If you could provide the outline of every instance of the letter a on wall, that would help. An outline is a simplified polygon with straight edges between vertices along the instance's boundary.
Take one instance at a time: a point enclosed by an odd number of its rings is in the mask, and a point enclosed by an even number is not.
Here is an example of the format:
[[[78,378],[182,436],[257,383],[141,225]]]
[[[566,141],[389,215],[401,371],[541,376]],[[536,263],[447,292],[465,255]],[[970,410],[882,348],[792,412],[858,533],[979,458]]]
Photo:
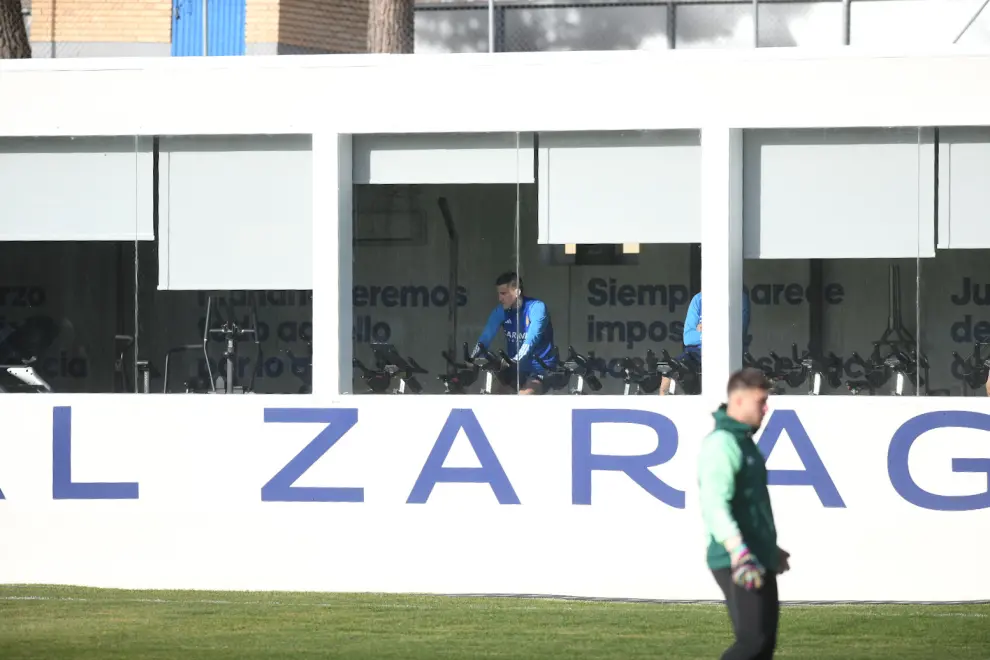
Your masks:
[[[408,498],[407,503],[425,504],[437,483],[488,483],[500,504],[519,504],[521,503],[473,411],[466,409],[453,409],[448,417],[440,433]],[[482,466],[470,468],[443,466],[457,436],[462,428]]]
[[[812,486],[825,508],[845,508],[845,504],[795,410],[775,410],[766,425],[757,445],[767,461],[782,433],[786,431],[805,469],[801,470],[768,470],[768,485]]]

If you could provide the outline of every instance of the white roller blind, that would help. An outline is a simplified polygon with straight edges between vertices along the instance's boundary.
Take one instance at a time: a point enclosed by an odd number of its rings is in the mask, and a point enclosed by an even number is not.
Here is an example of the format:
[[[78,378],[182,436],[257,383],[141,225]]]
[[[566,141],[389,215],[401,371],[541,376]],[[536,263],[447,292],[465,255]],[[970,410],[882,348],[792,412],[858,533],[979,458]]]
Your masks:
[[[744,253],[746,258],[778,259],[909,258],[934,256],[934,149],[930,132],[922,131],[920,145],[918,129],[881,130],[877,129],[826,130],[753,130],[744,132]]]
[[[540,133],[539,138],[539,244],[695,243],[700,242],[701,162],[700,138],[697,131],[665,131],[660,132],[602,133]]]
[[[944,128],[940,130],[939,149],[939,200],[938,247],[952,249],[977,249],[990,248],[990,129],[983,127],[969,128]]]
[[[358,184],[472,184],[495,183],[534,183],[535,175],[532,133],[494,133],[472,134],[394,134],[354,135],[353,140],[353,183]]]
[[[173,290],[312,289],[312,146],[311,136],[162,137],[159,160],[159,288]]]
[[[0,241],[118,241],[153,240],[152,157],[152,139],[128,137],[60,138],[0,138]]]

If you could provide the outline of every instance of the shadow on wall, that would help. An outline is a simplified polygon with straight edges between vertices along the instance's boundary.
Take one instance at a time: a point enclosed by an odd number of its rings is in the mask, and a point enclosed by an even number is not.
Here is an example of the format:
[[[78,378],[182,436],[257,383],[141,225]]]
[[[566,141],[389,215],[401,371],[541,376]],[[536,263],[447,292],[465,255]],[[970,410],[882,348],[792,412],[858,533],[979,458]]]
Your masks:
[[[544,7],[527,9],[512,6],[502,9],[503,21],[496,20],[496,50],[512,52],[590,50],[655,50],[669,48],[667,6],[662,4],[611,6]],[[675,39],[678,47],[751,47],[753,23],[751,4],[734,5],[706,4],[677,6]],[[486,52],[488,48],[488,9],[483,8],[419,10],[416,15],[416,53]],[[795,32],[821,32],[826,22],[833,25],[838,38],[839,20],[832,21],[831,6],[823,13],[812,3],[788,4],[773,3],[760,7],[760,45],[766,47],[791,47],[806,39]]]

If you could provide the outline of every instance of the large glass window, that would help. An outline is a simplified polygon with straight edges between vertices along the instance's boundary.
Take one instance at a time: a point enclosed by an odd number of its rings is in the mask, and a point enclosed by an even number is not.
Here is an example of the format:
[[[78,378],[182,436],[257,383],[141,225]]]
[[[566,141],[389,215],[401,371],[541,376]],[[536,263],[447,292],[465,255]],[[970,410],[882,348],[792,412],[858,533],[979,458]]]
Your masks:
[[[917,281],[921,266],[935,255],[935,151],[932,130],[910,128],[777,131],[745,131],[744,141],[744,279],[752,311],[745,363],[762,368],[780,393],[805,394],[913,395],[938,393],[946,385],[930,373],[931,352],[920,335]]]
[[[151,171],[152,153],[150,142],[133,136],[89,138],[0,138],[0,392],[117,392],[128,390],[127,379],[133,377],[135,245],[153,240]]]
[[[111,392],[290,393],[310,391],[312,330],[310,138],[305,136],[194,137],[124,137],[0,139],[0,366],[0,392]]]
[[[987,221],[987,209],[990,204],[990,191],[986,183],[990,174],[990,129],[983,127],[952,127],[939,129],[935,134],[938,172],[936,242],[934,257],[922,260],[920,275],[920,341],[930,361],[932,389],[955,396],[990,396],[987,378],[990,365],[990,262],[990,225]]]
[[[535,177],[532,135],[496,134],[407,136],[399,135],[354,136],[353,143],[353,320],[354,392],[499,393],[517,389],[517,381],[500,354],[513,352],[505,340],[501,323],[490,325],[500,304],[499,290],[506,302],[520,286],[509,274],[517,272],[516,243],[520,216],[531,212]]]
[[[154,156],[155,204],[155,241],[139,245],[138,310],[141,358],[150,364],[150,390],[167,393],[308,393],[312,391],[313,312],[312,307],[312,149],[310,136],[163,136],[155,140]]]
[[[700,145],[697,131],[664,132],[500,134],[354,137],[354,392],[409,392],[557,394],[696,393],[700,391],[700,319],[689,310],[700,285]]]

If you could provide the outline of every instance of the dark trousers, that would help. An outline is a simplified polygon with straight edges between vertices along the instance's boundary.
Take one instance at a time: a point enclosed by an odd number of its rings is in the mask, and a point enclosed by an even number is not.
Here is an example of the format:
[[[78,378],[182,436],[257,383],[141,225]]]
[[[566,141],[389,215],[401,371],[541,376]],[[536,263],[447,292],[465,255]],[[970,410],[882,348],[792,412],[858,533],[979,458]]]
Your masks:
[[[769,660],[773,658],[776,643],[779,618],[779,603],[776,576],[771,574],[766,575],[763,587],[758,591],[748,591],[732,582],[730,569],[720,569],[712,572],[725,597],[736,641],[721,655],[721,660]]]

